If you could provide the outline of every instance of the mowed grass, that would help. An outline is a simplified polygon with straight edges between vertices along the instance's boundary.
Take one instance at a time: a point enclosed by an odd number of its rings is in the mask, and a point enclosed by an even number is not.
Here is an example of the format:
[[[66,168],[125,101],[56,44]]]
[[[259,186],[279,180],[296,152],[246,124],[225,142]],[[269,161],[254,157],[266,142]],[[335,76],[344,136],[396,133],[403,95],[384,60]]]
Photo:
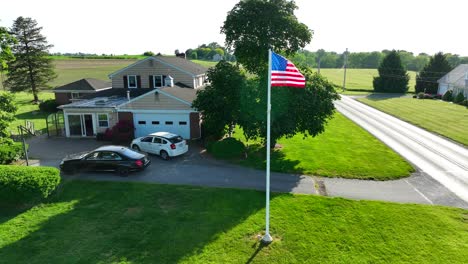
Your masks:
[[[404,120],[423,128],[449,138],[468,146],[468,109],[463,106],[439,100],[423,100],[411,98],[396,98],[382,99],[360,98],[359,101],[383,111]]]
[[[347,89],[373,90],[373,77],[379,76],[377,69],[347,69],[346,86]],[[320,69],[320,73],[327,78],[333,83],[342,88],[343,83],[344,73],[344,69]],[[415,92],[415,82],[416,72],[412,71],[408,71],[410,78],[408,92]]]
[[[20,125],[25,125],[25,120],[34,122],[34,127],[36,131],[40,131],[42,133],[46,133],[46,118],[49,113],[46,113],[39,110],[38,104],[32,104],[33,96],[31,93],[21,92],[17,92],[19,93],[14,93],[15,97],[15,101],[18,107],[18,111],[16,113],[16,120],[11,123],[9,127],[10,131],[14,134],[19,134],[17,127]],[[39,93],[39,99],[44,100],[53,99],[55,95],[51,92],[46,91]]]
[[[210,68],[216,66],[216,64],[219,62],[213,61],[197,60],[191,60],[191,61],[207,68]]]
[[[206,263],[465,263],[468,258],[468,211],[460,209],[446,207],[350,200],[315,196],[284,194],[272,194],[271,205],[271,233],[275,241],[267,247],[261,247],[258,238],[264,229],[264,193],[259,191],[159,185],[134,183],[70,181],[65,183],[51,199],[30,209],[17,209],[9,207],[0,207],[0,263]]]
[[[379,180],[389,180],[409,176],[414,170],[404,159],[360,127],[337,112],[327,125],[324,133],[317,136],[304,138],[301,133],[291,138],[283,138],[277,141],[282,146],[271,153],[271,170],[276,172],[297,173],[330,177],[336,177]],[[238,128],[234,136],[248,145],[248,159],[235,160],[234,162],[247,166],[260,169],[265,169],[265,149],[261,146],[259,141],[247,141],[243,135],[241,129]]]

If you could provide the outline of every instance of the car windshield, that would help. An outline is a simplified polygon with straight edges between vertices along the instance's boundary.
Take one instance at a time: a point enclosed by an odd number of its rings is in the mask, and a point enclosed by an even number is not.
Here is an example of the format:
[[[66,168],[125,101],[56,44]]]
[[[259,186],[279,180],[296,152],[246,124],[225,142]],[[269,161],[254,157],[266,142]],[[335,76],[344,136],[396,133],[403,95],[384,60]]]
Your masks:
[[[176,143],[182,142],[184,139],[180,136],[176,136],[168,139],[170,142],[175,144]]]
[[[140,153],[134,151],[127,148],[123,148],[122,152],[119,153],[121,153],[129,158],[134,159],[138,159],[143,157],[144,155]]]

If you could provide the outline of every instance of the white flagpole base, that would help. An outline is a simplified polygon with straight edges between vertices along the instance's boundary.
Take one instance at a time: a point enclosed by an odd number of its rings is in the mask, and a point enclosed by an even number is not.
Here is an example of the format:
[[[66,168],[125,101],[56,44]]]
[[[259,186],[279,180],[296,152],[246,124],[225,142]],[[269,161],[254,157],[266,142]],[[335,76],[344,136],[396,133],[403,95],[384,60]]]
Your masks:
[[[261,241],[264,244],[269,244],[273,242],[273,239],[269,233],[268,233],[264,235]]]

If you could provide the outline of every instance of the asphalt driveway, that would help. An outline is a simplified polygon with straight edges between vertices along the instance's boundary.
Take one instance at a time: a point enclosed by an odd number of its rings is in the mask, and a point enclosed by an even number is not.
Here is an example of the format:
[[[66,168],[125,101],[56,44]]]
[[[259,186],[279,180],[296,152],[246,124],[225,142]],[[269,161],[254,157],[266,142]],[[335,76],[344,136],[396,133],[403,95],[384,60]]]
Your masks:
[[[372,181],[317,177],[304,175],[277,173],[271,172],[271,190],[277,192],[287,192],[305,194],[315,194],[355,199],[378,200],[406,203],[437,204],[464,208],[468,208],[468,204],[456,196],[446,188],[426,175],[422,172],[415,173],[409,178],[391,181]],[[71,176],[63,175],[68,179],[77,179],[115,181],[128,181],[203,186],[227,188],[236,188],[265,190],[265,171],[247,168],[231,164],[211,158],[197,143],[191,143],[189,152],[182,156],[166,161],[154,155],[149,155],[152,163],[147,169],[141,172],[132,173],[129,177],[120,177],[111,172],[94,173],[96,172],[79,173]],[[37,165],[58,167],[61,159],[68,154],[91,150],[107,143],[89,139],[48,138],[43,136],[29,139],[30,150],[29,154],[31,158],[39,160]]]

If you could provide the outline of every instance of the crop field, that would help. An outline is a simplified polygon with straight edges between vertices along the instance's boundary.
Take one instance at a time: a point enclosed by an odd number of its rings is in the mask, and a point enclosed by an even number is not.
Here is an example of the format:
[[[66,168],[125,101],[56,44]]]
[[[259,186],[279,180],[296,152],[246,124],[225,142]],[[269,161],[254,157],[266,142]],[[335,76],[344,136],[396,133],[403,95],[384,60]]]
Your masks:
[[[374,77],[378,76],[378,72],[377,69],[347,69],[346,86],[347,89],[351,89],[368,90],[373,91],[373,86],[372,82]],[[344,69],[321,69],[320,73],[327,78],[332,82],[340,87],[343,85]],[[410,78],[408,92],[414,92],[416,72],[408,71]]]

